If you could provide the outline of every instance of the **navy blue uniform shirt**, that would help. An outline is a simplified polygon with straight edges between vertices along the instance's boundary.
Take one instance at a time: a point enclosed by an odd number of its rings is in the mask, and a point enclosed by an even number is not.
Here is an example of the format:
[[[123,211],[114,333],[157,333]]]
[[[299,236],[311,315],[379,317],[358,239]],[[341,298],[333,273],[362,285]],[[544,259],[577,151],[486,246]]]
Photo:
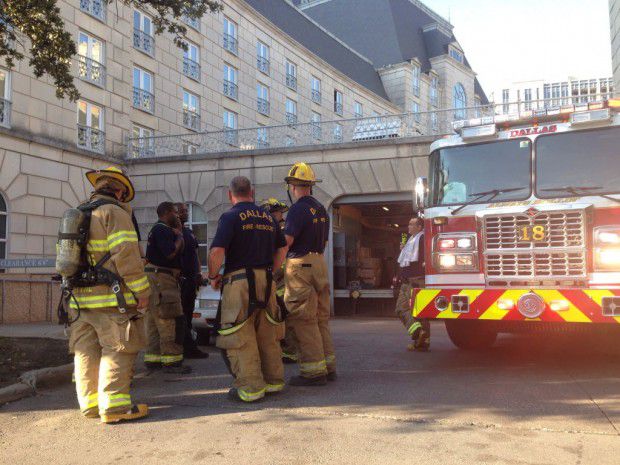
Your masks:
[[[184,247],[181,259],[181,275],[186,278],[195,281],[200,273],[200,267],[197,250],[198,250],[198,242],[192,230],[184,226],[182,230],[184,241]]]
[[[175,251],[175,242],[177,235],[175,231],[163,222],[157,221],[149,233],[147,244],[146,257],[149,263],[155,266],[167,267],[170,268],[181,269],[181,258],[182,252],[170,261],[167,257]]]
[[[323,205],[311,196],[304,196],[291,206],[287,215],[286,220],[284,234],[294,237],[294,241],[288,252],[287,256],[291,258],[303,257],[309,253],[323,253],[328,238],[329,228],[329,218]]]
[[[240,202],[234,206],[220,217],[217,230],[211,246],[224,248],[226,252],[225,265],[225,274],[248,267],[253,268],[265,268],[273,265],[273,256],[277,249],[285,246],[286,242],[283,233],[272,215],[265,209],[252,202]]]

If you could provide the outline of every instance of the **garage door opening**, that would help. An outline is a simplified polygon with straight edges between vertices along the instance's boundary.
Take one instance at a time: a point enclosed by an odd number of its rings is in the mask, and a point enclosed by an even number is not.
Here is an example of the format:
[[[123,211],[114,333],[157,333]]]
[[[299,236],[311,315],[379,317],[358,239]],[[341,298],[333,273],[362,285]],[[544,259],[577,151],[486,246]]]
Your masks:
[[[397,258],[400,252],[400,245],[407,240],[407,225],[410,219],[416,215],[410,195],[396,195],[373,198],[368,196],[358,198],[348,197],[333,204],[333,254],[334,306],[336,315],[358,315],[379,316],[392,315],[395,303],[392,281],[398,272]]]

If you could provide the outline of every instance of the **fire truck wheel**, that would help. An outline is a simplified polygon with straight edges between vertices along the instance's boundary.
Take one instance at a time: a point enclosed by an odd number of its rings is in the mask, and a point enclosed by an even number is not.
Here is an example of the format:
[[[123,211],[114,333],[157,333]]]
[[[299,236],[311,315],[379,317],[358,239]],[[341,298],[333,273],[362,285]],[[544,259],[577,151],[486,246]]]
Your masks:
[[[459,348],[465,350],[482,350],[492,347],[497,337],[497,331],[482,327],[479,322],[473,321],[468,321],[446,320],[445,323],[448,335],[453,344]]]

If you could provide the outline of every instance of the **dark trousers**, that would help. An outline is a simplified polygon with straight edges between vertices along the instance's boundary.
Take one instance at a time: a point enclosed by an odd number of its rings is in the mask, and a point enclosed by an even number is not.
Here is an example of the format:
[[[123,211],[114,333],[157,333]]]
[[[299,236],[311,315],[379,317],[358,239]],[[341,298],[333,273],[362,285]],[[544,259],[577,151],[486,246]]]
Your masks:
[[[195,306],[195,301],[197,294],[197,288],[194,280],[188,279],[182,279],[181,284],[181,300],[185,321],[184,351],[186,352],[198,348],[191,334],[193,313]]]

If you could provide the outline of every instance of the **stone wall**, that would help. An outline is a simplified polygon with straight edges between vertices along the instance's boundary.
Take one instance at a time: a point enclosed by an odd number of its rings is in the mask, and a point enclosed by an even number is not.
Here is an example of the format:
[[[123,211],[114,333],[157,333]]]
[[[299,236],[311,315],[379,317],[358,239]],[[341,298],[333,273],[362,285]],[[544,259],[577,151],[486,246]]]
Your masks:
[[[614,82],[616,93],[620,93],[620,0],[609,0],[610,22],[610,30],[612,54],[612,61]]]

